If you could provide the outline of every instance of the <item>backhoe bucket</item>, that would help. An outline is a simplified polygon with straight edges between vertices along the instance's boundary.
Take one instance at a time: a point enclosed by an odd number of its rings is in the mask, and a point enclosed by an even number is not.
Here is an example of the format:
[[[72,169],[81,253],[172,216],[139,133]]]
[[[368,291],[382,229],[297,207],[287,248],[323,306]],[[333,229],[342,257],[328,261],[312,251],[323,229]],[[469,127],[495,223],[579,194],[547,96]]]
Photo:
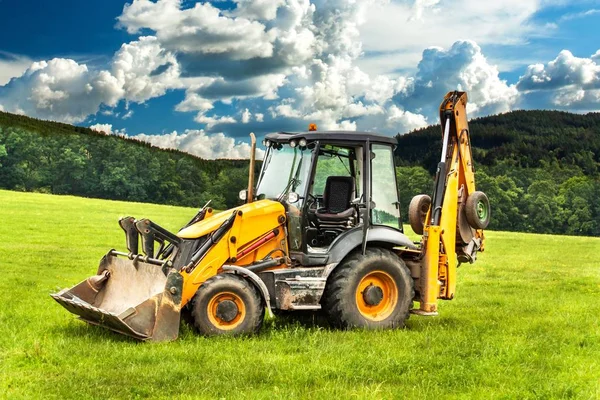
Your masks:
[[[110,252],[101,259],[97,275],[91,277],[73,287],[50,295],[59,303],[69,311],[88,323],[102,326],[112,330],[141,340],[160,341],[175,340],[178,335],[180,319],[180,309],[183,280],[180,274],[173,270],[165,276],[162,267],[137,260],[118,258]]]

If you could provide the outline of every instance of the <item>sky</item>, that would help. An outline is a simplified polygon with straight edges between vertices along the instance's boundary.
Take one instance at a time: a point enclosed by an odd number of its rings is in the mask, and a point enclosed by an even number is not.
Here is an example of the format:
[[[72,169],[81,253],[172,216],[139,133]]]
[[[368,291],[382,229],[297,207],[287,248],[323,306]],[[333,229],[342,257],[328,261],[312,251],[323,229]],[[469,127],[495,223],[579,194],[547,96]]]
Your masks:
[[[132,136],[164,148],[176,148],[204,158],[245,158],[249,155],[248,134],[253,131],[259,139],[271,131],[305,131],[310,123],[316,123],[320,130],[361,130],[393,135],[437,123],[437,108],[448,90],[466,90],[469,97],[468,112],[470,119],[520,109],[553,109],[582,113],[600,110],[600,0],[295,0],[225,0],[203,1],[177,0],[53,0],[0,0],[0,110],[88,127],[105,133]]]

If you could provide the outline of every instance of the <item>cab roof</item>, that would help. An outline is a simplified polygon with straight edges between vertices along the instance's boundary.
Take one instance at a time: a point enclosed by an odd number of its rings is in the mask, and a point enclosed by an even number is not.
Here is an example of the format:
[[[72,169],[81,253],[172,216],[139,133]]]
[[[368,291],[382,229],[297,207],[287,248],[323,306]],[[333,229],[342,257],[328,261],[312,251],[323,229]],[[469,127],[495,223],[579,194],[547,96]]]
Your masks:
[[[311,141],[344,142],[365,142],[368,140],[373,143],[382,143],[392,145],[397,145],[397,138],[369,132],[343,131],[309,131],[307,132],[280,132],[267,134],[264,138],[276,142],[288,142],[294,139],[298,140],[303,138],[310,142]]]

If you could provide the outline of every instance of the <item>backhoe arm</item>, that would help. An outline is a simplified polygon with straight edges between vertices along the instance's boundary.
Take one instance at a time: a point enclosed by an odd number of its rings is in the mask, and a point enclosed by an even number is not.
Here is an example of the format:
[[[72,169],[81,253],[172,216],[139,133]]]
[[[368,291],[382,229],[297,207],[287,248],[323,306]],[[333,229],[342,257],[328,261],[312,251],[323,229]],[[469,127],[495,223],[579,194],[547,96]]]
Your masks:
[[[428,315],[437,314],[437,299],[453,299],[456,287],[456,270],[459,262],[474,261],[478,250],[483,250],[483,230],[489,221],[489,203],[483,193],[476,191],[469,132],[466,113],[467,94],[463,92],[449,92],[440,106],[440,117],[443,135],[442,153],[436,174],[432,203],[425,221],[422,240],[422,264],[420,284],[420,308],[418,313]],[[485,214],[481,221],[476,220],[478,205],[481,209],[481,215]]]

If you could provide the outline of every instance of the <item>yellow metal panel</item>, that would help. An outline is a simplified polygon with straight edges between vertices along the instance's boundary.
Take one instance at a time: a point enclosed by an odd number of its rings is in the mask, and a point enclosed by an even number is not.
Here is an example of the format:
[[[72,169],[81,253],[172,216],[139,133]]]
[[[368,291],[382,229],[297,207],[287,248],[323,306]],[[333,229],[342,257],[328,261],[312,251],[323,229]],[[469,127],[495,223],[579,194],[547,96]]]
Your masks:
[[[437,301],[439,293],[438,272],[440,238],[441,228],[438,226],[430,226],[425,228],[424,237],[426,236],[425,251],[422,274],[420,281],[422,282],[420,302],[420,310],[429,313],[437,311]]]
[[[444,194],[443,207],[440,223],[441,230],[442,253],[446,255],[443,261],[440,259],[445,265],[440,265],[440,270],[444,269],[445,275],[443,282],[443,289],[439,297],[445,299],[450,299],[454,297],[456,286],[456,268],[457,264],[456,247],[456,234],[458,203],[458,173],[457,169],[459,168],[458,149],[454,146],[450,171],[448,175],[446,189]]]
[[[201,221],[182,230],[178,234],[178,236],[185,239],[195,239],[213,231],[221,225],[225,220],[231,216],[232,210],[227,210],[214,215],[208,219]],[[285,210],[282,204],[278,202],[269,200],[261,200],[249,204],[245,204],[238,207],[236,209],[243,212],[243,214],[252,219],[264,217],[268,218],[277,215],[285,215]]]
[[[287,242],[285,238],[285,209],[281,203],[268,200],[256,201],[236,208],[237,214],[232,227],[204,256],[191,272],[181,271],[184,281],[182,299],[182,307],[191,300],[202,283],[219,272],[220,268],[227,263],[239,265],[247,265],[263,258],[272,251],[275,258],[288,253]],[[201,237],[214,231],[228,218],[232,215],[233,210],[227,210],[209,219],[197,223],[181,231],[178,235],[183,238],[190,239]],[[277,234],[272,238],[253,251],[238,260],[236,256],[240,250],[249,246],[275,229]],[[280,254],[275,253],[276,249]]]

